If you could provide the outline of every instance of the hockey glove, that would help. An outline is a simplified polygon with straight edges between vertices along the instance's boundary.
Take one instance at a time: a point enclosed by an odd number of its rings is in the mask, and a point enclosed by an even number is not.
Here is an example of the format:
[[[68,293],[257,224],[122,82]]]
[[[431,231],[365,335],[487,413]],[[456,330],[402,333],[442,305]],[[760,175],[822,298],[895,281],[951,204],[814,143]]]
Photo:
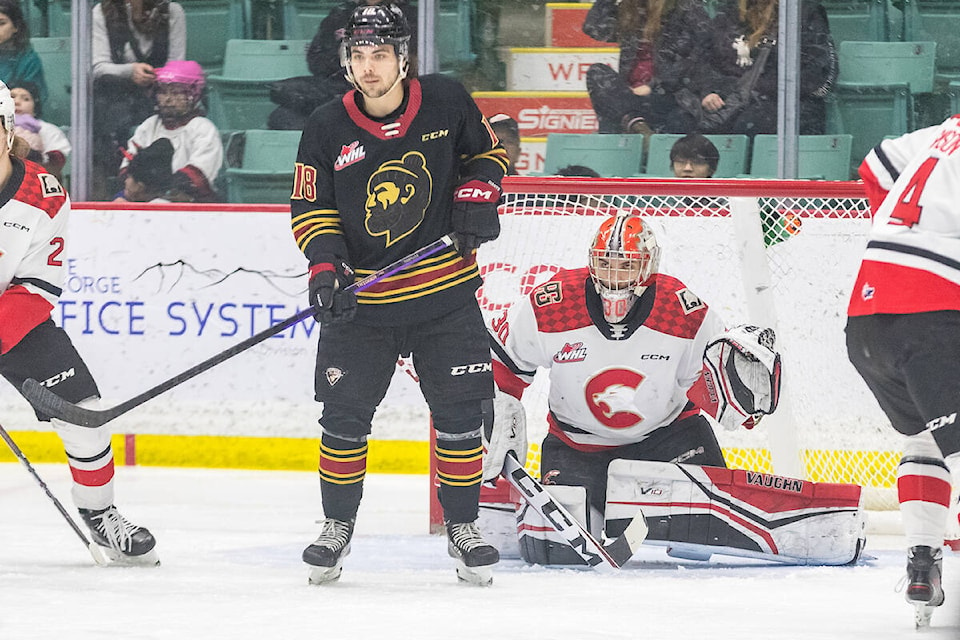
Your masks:
[[[347,263],[340,259],[335,259],[331,262],[319,263],[310,267],[309,294],[309,302],[314,308],[315,312],[314,317],[323,324],[347,321],[351,320],[355,315],[357,303],[355,292],[345,290],[354,280],[354,272]]]
[[[712,378],[718,395],[719,405],[715,418],[727,429],[735,429],[741,426],[752,427],[764,415],[773,413],[777,406],[779,398],[781,375],[780,355],[774,349],[775,335],[772,329],[763,329],[750,325],[740,325],[718,336],[709,343],[704,354],[705,373]]]
[[[501,195],[501,188],[490,180],[471,179],[456,189],[453,202],[452,217],[453,237],[456,249],[462,257],[467,258],[483,243],[498,238],[500,226],[497,206]]]
[[[492,422],[485,421],[482,432],[482,437],[484,448],[482,479],[484,483],[494,484],[502,471],[505,458],[512,451],[522,464],[526,459],[528,444],[527,439],[525,409],[519,400],[497,389],[494,401],[494,414]]]

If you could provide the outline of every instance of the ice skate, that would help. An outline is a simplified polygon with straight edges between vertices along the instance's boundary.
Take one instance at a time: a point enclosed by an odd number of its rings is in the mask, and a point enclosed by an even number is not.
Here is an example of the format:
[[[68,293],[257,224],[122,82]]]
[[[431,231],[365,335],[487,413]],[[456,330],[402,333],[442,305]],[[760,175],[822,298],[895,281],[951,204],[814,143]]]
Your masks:
[[[302,560],[311,567],[308,579],[309,584],[319,585],[336,581],[341,577],[343,558],[350,553],[350,544],[354,528],[354,520],[346,521],[328,518],[321,521],[322,528],[320,536],[302,552]]]
[[[160,564],[155,548],[156,540],[147,528],[135,525],[125,519],[112,504],[103,510],[79,509],[80,514],[91,533],[92,541],[103,549],[107,557],[115,563],[132,565],[155,566]]]
[[[448,539],[448,554],[457,561],[456,573],[461,582],[483,586],[488,586],[492,584],[493,578],[491,567],[499,561],[499,553],[497,549],[487,543],[482,537],[476,523],[448,523],[446,527]]]
[[[942,551],[928,546],[913,546],[908,551],[906,600],[915,606],[915,623],[917,628],[925,627],[929,625],[934,608],[940,606],[944,600],[944,595],[941,585]]]

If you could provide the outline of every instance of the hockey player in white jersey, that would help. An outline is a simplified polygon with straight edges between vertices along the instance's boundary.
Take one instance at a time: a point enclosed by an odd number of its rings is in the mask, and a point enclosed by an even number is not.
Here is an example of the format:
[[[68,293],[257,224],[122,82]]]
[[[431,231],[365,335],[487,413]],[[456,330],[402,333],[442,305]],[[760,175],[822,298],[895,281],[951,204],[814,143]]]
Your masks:
[[[895,429],[904,436],[897,486],[907,546],[906,600],[915,606],[918,627],[928,623],[934,607],[941,606],[945,597],[941,586],[942,546],[948,527],[952,477],[947,463],[955,464],[960,450],[960,284],[960,209],[960,115],[954,115],[938,126],[926,128],[881,143],[870,152],[859,169],[873,212],[871,232],[848,307],[847,340],[848,355]]]
[[[88,407],[95,406],[100,394],[91,374],[64,331],[53,323],[51,314],[62,291],[67,245],[67,222],[71,209],[69,198],[58,180],[39,165],[13,156],[14,102],[7,87],[0,82],[0,259],[0,374],[18,390],[27,378],[37,379],[65,399]],[[102,546],[111,559],[133,564],[156,564],[155,539],[149,531],[126,520],[114,506],[114,463],[109,431],[104,427],[93,429],[76,426],[38,414],[39,421],[50,421],[63,441],[73,480],[72,497],[96,544]]]
[[[648,526],[647,542],[668,546],[673,554],[705,559],[715,552],[803,563],[847,563],[858,557],[863,527],[859,487],[836,488],[837,500],[829,503],[814,498],[814,483],[727,469],[709,415],[726,428],[752,427],[761,416],[775,410],[779,391],[780,364],[772,331],[744,325],[728,331],[718,313],[676,278],[658,271],[660,252],[654,233],[642,218],[623,212],[603,221],[591,245],[587,268],[562,270],[491,323],[494,375],[499,390],[484,465],[484,481],[491,482],[499,474],[504,456],[513,451],[521,461],[526,458],[525,415],[519,400],[540,367],[550,371],[548,433],[541,445],[541,479],[555,497],[586,521],[586,526],[611,538],[619,535],[640,508]],[[545,564],[578,563],[574,556],[525,513],[520,528],[520,553],[527,561]],[[816,546],[827,526],[840,543]],[[770,498],[771,487],[790,487]]]

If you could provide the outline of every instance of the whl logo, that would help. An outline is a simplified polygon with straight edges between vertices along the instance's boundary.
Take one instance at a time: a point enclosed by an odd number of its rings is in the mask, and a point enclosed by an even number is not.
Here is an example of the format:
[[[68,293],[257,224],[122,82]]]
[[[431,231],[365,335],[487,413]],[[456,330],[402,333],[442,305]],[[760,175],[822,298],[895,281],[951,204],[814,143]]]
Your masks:
[[[357,140],[348,145],[341,145],[341,151],[334,164],[335,172],[343,169],[365,158],[365,149]]]
[[[581,362],[585,360],[587,355],[587,350],[581,341],[573,344],[566,343],[563,348],[554,355],[553,361],[557,363],[577,362]]]

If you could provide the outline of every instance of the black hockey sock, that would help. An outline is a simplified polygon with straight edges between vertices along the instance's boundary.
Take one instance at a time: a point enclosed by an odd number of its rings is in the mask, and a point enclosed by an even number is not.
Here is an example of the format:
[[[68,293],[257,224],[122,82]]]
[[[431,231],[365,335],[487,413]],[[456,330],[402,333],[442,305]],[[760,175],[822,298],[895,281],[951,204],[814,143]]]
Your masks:
[[[439,484],[439,499],[443,508],[445,521],[453,523],[474,522],[477,518],[480,487],[482,476],[482,442],[479,436],[465,438],[438,433],[435,454],[437,461],[437,476]]]
[[[324,514],[328,518],[349,521],[355,519],[362,496],[367,457],[367,444],[349,441],[324,433],[320,445],[319,473],[321,482],[321,492]]]

